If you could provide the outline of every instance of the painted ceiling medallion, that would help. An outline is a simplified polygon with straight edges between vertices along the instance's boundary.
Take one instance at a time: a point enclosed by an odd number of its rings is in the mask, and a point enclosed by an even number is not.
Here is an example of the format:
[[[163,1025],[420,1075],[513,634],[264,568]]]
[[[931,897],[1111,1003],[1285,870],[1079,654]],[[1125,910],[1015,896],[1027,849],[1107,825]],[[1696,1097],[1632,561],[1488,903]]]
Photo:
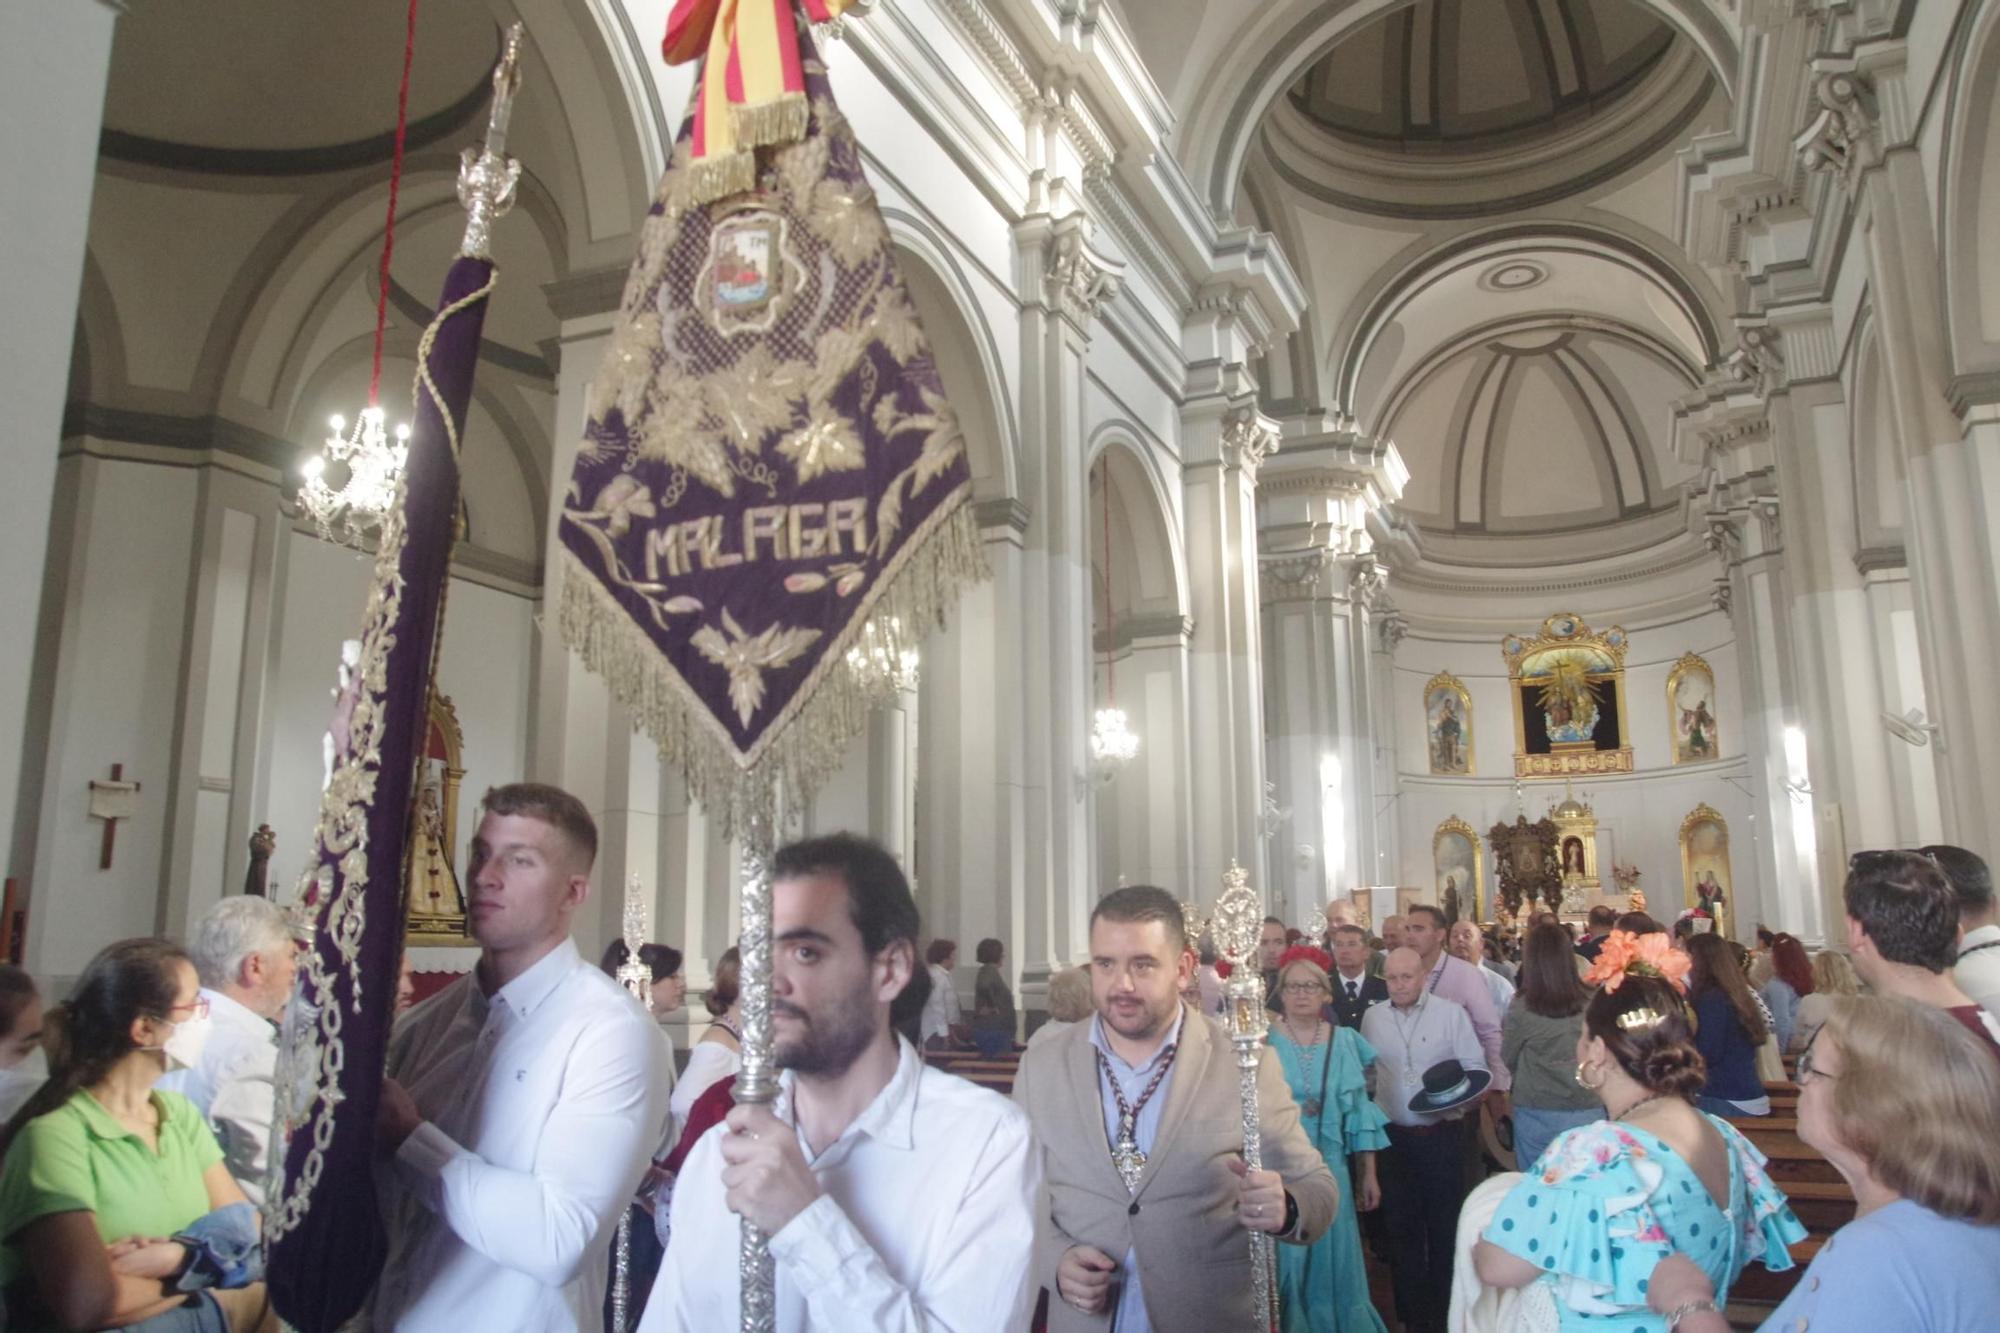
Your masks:
[[[1498,293],[1513,293],[1527,290],[1546,282],[1551,275],[1547,266],[1537,261],[1525,259],[1510,259],[1495,264],[1479,276],[1477,282],[1480,289]]]

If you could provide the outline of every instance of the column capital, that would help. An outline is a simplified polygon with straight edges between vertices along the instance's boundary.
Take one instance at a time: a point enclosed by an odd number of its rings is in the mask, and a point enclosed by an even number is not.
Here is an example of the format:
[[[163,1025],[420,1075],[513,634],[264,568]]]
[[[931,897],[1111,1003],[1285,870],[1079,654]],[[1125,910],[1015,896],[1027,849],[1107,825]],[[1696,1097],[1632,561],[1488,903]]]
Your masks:
[[[1097,252],[1090,243],[1093,227],[1088,215],[1081,212],[1074,212],[1052,223],[1044,250],[1043,278],[1050,304],[1078,325],[1088,327],[1103,303],[1117,295],[1123,284],[1124,263]]]
[[[1264,460],[1279,450],[1282,441],[1277,421],[1264,415],[1253,400],[1232,407],[1224,414],[1221,446],[1224,465],[1242,469],[1254,479]]]
[[[1815,77],[1812,100],[1813,116],[1794,139],[1794,149],[1802,166],[1809,172],[1825,172],[1852,191],[1862,173],[1881,164],[1884,155],[1880,109],[1873,80],[1861,71],[1851,57],[1823,57],[1814,61]]]

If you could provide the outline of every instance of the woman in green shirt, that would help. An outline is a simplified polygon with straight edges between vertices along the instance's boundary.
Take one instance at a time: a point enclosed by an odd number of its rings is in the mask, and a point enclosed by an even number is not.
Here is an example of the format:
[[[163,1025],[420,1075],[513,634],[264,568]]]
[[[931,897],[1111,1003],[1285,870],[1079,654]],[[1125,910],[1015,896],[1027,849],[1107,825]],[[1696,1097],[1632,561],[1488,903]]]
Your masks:
[[[90,962],[68,1002],[46,1015],[50,1078],[0,1132],[0,1291],[5,1293],[7,1327],[23,1333],[114,1328],[204,1331],[258,1329],[270,1321],[261,1283],[245,1284],[260,1262],[254,1251],[254,1215],[227,1170],[209,1126],[186,1098],[153,1087],[171,1065],[193,1064],[208,1021],[195,970],[179,947],[153,938],[113,943]],[[213,1227],[235,1234],[219,1253],[206,1237]],[[226,1283],[235,1290],[201,1290]]]

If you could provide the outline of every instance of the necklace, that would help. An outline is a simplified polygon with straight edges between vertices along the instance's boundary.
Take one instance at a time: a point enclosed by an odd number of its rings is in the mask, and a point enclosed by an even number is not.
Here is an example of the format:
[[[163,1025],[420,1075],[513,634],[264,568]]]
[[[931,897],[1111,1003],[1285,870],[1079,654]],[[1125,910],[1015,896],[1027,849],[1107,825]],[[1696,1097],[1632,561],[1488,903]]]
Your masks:
[[[1118,1115],[1116,1136],[1111,1151],[1112,1162],[1130,1192],[1136,1193],[1139,1181],[1147,1162],[1147,1156],[1136,1145],[1136,1120],[1160,1086],[1176,1055],[1177,1042],[1166,1046],[1152,1075],[1136,1102],[1129,1104],[1103,1050],[1096,1051],[1099,1067],[1114,1096]]]
[[[1321,1061],[1330,1055],[1330,1041],[1325,1047],[1320,1044],[1320,1034],[1323,1024],[1322,1020],[1315,1019],[1311,1042],[1301,1042],[1296,1035],[1290,1020],[1282,1019],[1287,1035],[1300,1048],[1305,1084],[1310,1089],[1316,1082],[1315,1069]],[[1310,1096],[1301,1103],[1302,1116],[1313,1118],[1318,1118],[1322,1110],[1322,1101],[1316,1096]]]
[[[1625,1122],[1633,1113],[1646,1106],[1664,1099],[1668,1094],[1656,1094],[1642,1098],[1611,1117],[1615,1121]]]
[[[1404,1021],[1405,1011],[1392,1003],[1390,1009],[1403,1049],[1404,1082],[1407,1086],[1419,1083],[1415,1062],[1413,1040],[1421,1028],[1421,1023],[1428,998],[1427,991],[1410,1010],[1411,1018],[1407,1026]]]

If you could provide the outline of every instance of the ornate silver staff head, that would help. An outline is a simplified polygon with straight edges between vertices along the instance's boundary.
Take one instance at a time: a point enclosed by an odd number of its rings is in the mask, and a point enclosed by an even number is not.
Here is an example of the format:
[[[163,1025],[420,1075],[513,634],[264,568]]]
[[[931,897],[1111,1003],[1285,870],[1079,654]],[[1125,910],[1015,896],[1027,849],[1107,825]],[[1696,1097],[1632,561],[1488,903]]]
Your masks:
[[[622,936],[627,952],[626,961],[616,970],[615,979],[644,1004],[649,1003],[652,978],[650,969],[641,959],[641,950],[647,938],[648,914],[640,876],[634,871],[627,879],[623,909]]]
[[[493,76],[494,98],[483,148],[462,150],[458,186],[459,201],[469,214],[460,252],[463,257],[489,258],[492,224],[514,206],[521,169],[520,162],[505,155],[508,125],[521,78],[520,59],[523,36],[523,26],[518,21],[507,29],[503,53]]]
[[[1243,868],[1233,863],[1223,877],[1223,891],[1214,908],[1210,929],[1219,955],[1231,963],[1232,972],[1226,984],[1225,1022],[1233,1042],[1260,1042],[1267,1027],[1264,987],[1258,956],[1258,942],[1264,912]]]

